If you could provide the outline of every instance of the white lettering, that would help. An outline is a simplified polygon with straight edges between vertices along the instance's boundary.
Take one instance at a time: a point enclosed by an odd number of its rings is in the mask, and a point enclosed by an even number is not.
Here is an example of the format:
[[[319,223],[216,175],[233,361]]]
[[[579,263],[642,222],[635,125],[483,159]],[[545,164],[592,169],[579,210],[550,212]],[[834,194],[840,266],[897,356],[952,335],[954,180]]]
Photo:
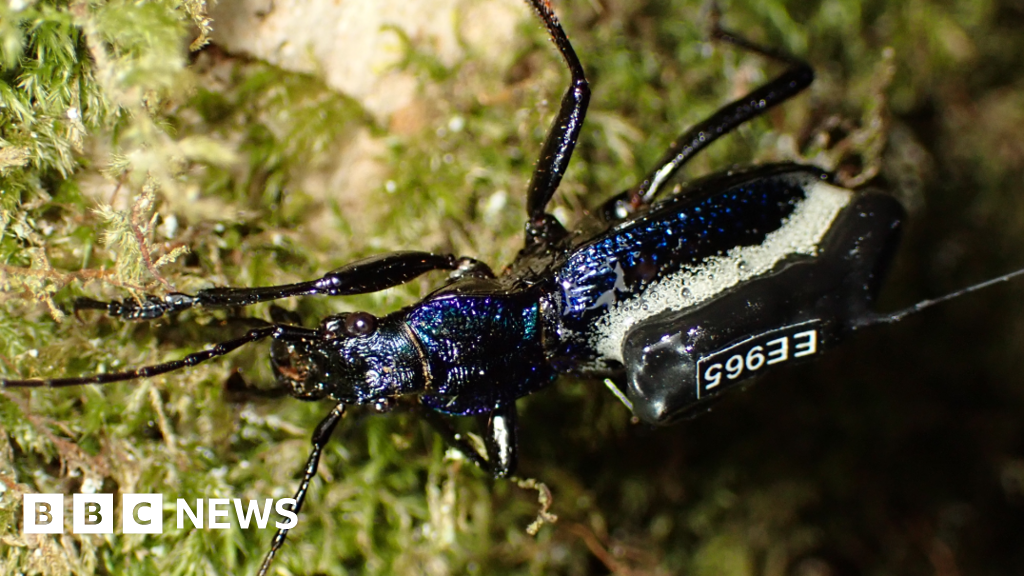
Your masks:
[[[230,503],[229,499],[223,498],[208,499],[208,524],[210,529],[226,529],[230,528],[230,523],[225,521],[220,521],[216,519],[227,517],[229,512],[226,508]],[[221,510],[219,507],[225,507]]]
[[[753,346],[748,352],[746,356],[746,366],[748,370],[755,371],[761,368],[765,362],[765,357],[761,353],[764,349],[760,346]]]
[[[178,498],[176,502],[177,512],[177,527],[179,530],[184,529],[184,515],[187,514],[194,528],[202,529],[204,524],[203,521],[203,499],[197,499],[196,504],[196,510],[195,515],[184,499]]]
[[[753,335],[720,349],[698,358],[696,374],[697,387],[696,399],[700,400],[703,394],[721,393],[722,389],[742,380],[755,376],[770,367],[796,358],[813,355],[818,352],[818,344],[820,320],[810,320],[796,324],[782,327]]]
[[[240,527],[244,529],[248,528],[252,517],[255,517],[257,527],[261,529],[266,528],[269,519],[272,502],[270,499],[265,499],[262,514],[256,500],[250,500],[247,507],[244,512],[242,507],[241,500],[236,498],[233,502]]]
[[[734,355],[728,359],[725,365],[727,378],[732,379],[738,378],[743,373],[744,360],[742,356],[738,355]]]
[[[280,516],[290,519],[286,522],[276,522],[275,525],[278,529],[289,529],[294,528],[297,524],[297,514],[293,512],[296,502],[295,498],[285,498],[277,501],[275,509]]]
[[[194,508],[186,499],[178,498],[176,502],[176,525],[179,530],[186,529],[186,516],[194,529],[203,529],[205,522],[207,529],[230,529],[234,524],[230,519],[233,511],[241,528],[247,529],[254,524],[256,529],[267,529],[275,510],[280,517],[276,523],[278,529],[291,529],[298,524],[298,516],[294,509],[296,502],[295,498],[252,500],[217,498],[196,498]],[[92,493],[74,493],[71,508],[73,534],[114,534],[115,513],[114,494]],[[164,498],[162,494],[124,493],[121,497],[121,534],[161,534],[164,526]],[[64,534],[64,494],[23,494],[23,534]],[[204,506],[208,515],[204,520]]]
[[[766,343],[766,347],[771,347],[774,345],[778,344],[778,348],[774,350],[769,350],[767,364],[771,365],[788,360],[789,356],[788,352],[789,346],[788,337],[777,338]]]
[[[712,365],[705,371],[704,376],[705,380],[712,382],[705,386],[705,389],[711,389],[719,385],[721,381],[721,374],[722,364],[718,363]]]
[[[816,346],[817,342],[817,334],[816,330],[808,330],[810,331],[801,332],[794,335],[794,357],[801,357],[815,354],[817,350]],[[805,338],[807,342],[798,342],[799,338]]]

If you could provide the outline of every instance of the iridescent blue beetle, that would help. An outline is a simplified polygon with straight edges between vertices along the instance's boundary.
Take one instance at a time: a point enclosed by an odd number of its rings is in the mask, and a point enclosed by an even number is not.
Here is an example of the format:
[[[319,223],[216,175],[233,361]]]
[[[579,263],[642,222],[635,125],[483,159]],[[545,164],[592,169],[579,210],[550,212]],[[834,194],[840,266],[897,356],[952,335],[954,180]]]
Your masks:
[[[544,144],[528,190],[525,247],[500,275],[474,259],[412,251],[383,255],[355,262],[309,282],[257,288],[224,288],[107,303],[80,299],[75,307],[98,309],[125,320],[146,320],[194,307],[235,307],[302,295],[342,296],[380,291],[434,270],[450,270],[448,282],[418,303],[379,318],[361,311],[326,317],[315,330],[292,325],[283,316],[240,337],[179,360],[124,372],[74,378],[0,381],[1,387],[59,387],[130,380],[192,366],[264,338],[273,338],[271,360],[278,379],[297,399],[334,401],[335,407],[317,427],[293,511],[299,512],[323,449],[348,404],[370,404],[385,412],[401,396],[418,396],[425,417],[464,455],[498,478],[512,474],[516,465],[516,399],[544,388],[563,373],[603,378],[642,422],[665,424],[699,411],[731,387],[776,367],[814,358],[863,325],[893,321],[938,301],[927,301],[895,314],[877,315],[870,310],[898,239],[905,211],[893,197],[877,193],[858,193],[835,186],[824,172],[807,166],[780,164],[717,174],[662,195],[680,167],[718,138],[805,89],[814,80],[812,68],[793,57],[757,46],[714,25],[713,38],[788,64],[781,75],[682,134],[648,176],[634,188],[614,197],[571,233],[545,211],[566,170],[585,118],[590,92],[582,67],[547,0],[529,0],[567,64],[572,80]],[[481,455],[449,426],[442,415],[489,415],[485,437],[487,455]],[[259,572],[264,574],[289,531],[280,529]],[[948,296],[954,296],[1012,277],[1014,273]]]

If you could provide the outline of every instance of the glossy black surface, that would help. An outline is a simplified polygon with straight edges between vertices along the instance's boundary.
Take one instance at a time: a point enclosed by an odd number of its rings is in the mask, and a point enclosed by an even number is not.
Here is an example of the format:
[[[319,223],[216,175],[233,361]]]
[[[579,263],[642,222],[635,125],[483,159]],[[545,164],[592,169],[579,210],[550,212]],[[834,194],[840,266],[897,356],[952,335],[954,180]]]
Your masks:
[[[823,244],[821,255],[792,260],[772,273],[745,284],[701,307],[664,314],[630,330],[623,345],[627,386],[625,391],[638,418],[653,424],[664,424],[695,413],[733,386],[774,368],[817,358],[821,351],[842,341],[869,311],[898,240],[904,210],[894,198],[879,194],[863,194],[841,213]],[[706,370],[698,372],[699,361],[750,338],[763,347],[762,356],[782,349],[782,342],[770,348],[766,343],[814,330],[815,352],[797,356],[793,350],[807,339],[785,341],[788,358],[770,365],[767,358],[753,371],[747,354],[739,354],[745,362],[742,373],[708,390],[699,379]],[[791,326],[800,326],[794,330],[784,330]]]

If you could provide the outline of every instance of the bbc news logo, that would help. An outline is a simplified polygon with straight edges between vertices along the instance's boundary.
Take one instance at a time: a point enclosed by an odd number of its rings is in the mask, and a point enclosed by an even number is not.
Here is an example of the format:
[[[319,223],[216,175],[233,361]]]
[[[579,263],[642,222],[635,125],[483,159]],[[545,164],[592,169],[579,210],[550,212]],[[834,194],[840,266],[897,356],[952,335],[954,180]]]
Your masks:
[[[184,499],[178,497],[175,507],[177,529],[184,529],[187,522],[197,529],[227,529],[232,526],[228,519],[233,511],[240,527],[246,530],[253,521],[259,529],[267,528],[273,510],[285,520],[273,523],[277,529],[292,529],[297,523],[297,515],[293,511],[295,499],[264,500],[261,508],[259,501],[251,500],[244,506],[242,499],[213,498],[196,500],[194,508]],[[114,534],[114,494],[72,494],[72,534]],[[158,534],[163,532],[163,494],[134,494],[122,494],[121,520],[122,534]],[[23,525],[25,534],[63,534],[65,530],[64,515],[64,494],[23,494]]]

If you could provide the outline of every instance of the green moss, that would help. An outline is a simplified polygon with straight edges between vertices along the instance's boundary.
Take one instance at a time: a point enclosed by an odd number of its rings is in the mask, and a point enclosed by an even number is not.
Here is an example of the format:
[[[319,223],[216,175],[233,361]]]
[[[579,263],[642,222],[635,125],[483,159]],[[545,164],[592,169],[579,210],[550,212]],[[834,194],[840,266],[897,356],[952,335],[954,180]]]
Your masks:
[[[525,21],[509,69],[481,70],[471,53],[448,67],[409,38],[403,67],[417,74],[424,96],[422,130],[395,133],[319,80],[211,49],[188,55],[206,40],[202,4],[158,2],[7,3],[0,7],[0,360],[4,374],[22,377],[83,374],[169,360],[245,331],[237,311],[192,313],[154,324],[125,324],[83,313],[84,323],[62,314],[74,297],[127,298],[150,292],[304,280],[361,256],[395,248],[453,251],[503,266],[521,243],[523,189],[567,76],[537,23]],[[828,565],[838,573],[928,573],[947,550],[962,573],[1015,573],[1023,568],[1013,529],[1020,520],[1020,493],[1005,487],[1021,462],[1020,317],[1019,288],[1007,287],[860,339],[823,363],[777,375],[692,423],[656,432],[629,425],[626,410],[594,383],[568,380],[521,401],[522,472],[551,486],[558,522],[529,537],[524,531],[540,511],[535,491],[488,480],[466,463],[445,458],[442,442],[410,413],[377,418],[356,410],[335,433],[301,519],[274,566],[283,573],[503,573],[586,574],[612,570],[656,573],[781,574]],[[894,307],[995,273],[1019,261],[1024,153],[1021,13],[1009,3],[736,1],[725,7],[726,26],[808,58],[820,74],[810,93],[739,130],[693,162],[686,178],[738,163],[804,158],[850,177],[877,165],[875,184],[891,189],[916,211],[887,296]],[[19,532],[22,492],[160,492],[170,499],[223,496],[254,499],[291,495],[314,425],[329,407],[286,400],[236,399],[224,385],[235,369],[254,385],[272,381],[262,345],[218,362],[132,384],[53,391],[0,391],[0,573],[253,573],[270,539],[269,530],[177,530],[169,507],[162,536],[32,538]],[[587,124],[554,208],[566,220],[640,178],[679,132],[778,69],[759,58],[705,45],[697,1],[611,1],[555,3],[595,89]],[[344,147],[366,135],[382,139],[387,184],[368,198],[333,198],[315,183]],[[335,310],[361,308],[381,313],[416,300],[439,276],[383,293],[338,301],[311,299],[285,303],[311,321]],[[265,305],[244,313],[266,318]]]

